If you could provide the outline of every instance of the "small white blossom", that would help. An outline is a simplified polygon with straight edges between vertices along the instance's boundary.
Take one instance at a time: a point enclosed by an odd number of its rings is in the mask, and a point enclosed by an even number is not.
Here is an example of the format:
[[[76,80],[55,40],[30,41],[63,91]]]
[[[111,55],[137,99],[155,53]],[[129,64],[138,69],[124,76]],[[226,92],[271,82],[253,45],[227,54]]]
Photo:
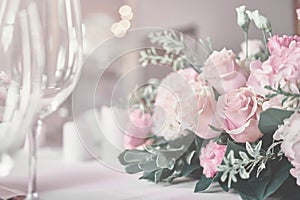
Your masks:
[[[251,21],[247,13],[246,12],[246,8],[243,4],[243,6],[241,6],[237,8],[236,7],[237,17],[237,22],[240,27],[245,31],[249,31],[248,30],[250,24],[250,20]]]
[[[257,27],[258,28],[265,31],[270,32],[272,31],[270,30],[272,30],[270,21],[264,16],[260,14],[259,14],[258,10],[256,10],[252,12],[250,11],[246,11],[251,20],[253,20],[255,24]]]

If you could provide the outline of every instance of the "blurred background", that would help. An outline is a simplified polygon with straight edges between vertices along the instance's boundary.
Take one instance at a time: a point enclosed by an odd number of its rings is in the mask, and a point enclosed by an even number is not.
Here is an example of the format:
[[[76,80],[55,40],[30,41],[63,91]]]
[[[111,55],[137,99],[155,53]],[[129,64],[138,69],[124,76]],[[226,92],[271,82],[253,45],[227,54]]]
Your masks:
[[[156,27],[173,29],[184,33],[195,39],[209,37],[211,38],[214,50],[220,50],[225,47],[232,50],[237,54],[241,49],[240,45],[244,38],[243,33],[236,23],[236,13],[235,8],[245,4],[248,10],[254,10],[259,9],[260,13],[269,18],[272,24],[273,33],[281,35],[285,34],[290,35],[297,33],[298,27],[295,10],[298,5],[296,0],[242,0],[228,0],[224,1],[216,0],[190,0],[186,1],[180,0],[122,0],[81,0],[84,28],[84,52],[85,60],[81,80],[81,85],[82,99],[79,111],[83,113],[87,110],[92,108],[86,97],[88,93],[94,92],[97,97],[95,102],[96,106],[108,105],[110,103],[111,91],[115,88],[115,84],[125,71],[138,65],[138,53],[129,53],[115,60],[111,63],[110,67],[104,66],[106,56],[103,56],[103,52],[97,56],[97,54],[94,50],[104,42],[115,36],[111,29],[112,25],[120,20],[119,8],[123,5],[128,5],[132,8],[133,16],[130,22],[130,30],[148,27]],[[62,142],[63,125],[68,121],[72,121],[72,96],[57,111],[45,120],[44,134],[41,140],[41,145],[60,146]],[[89,88],[91,81],[99,78],[99,74],[95,73],[100,68],[105,68],[105,72],[101,79],[104,81],[104,87],[96,89],[94,88]],[[133,84],[139,79],[144,79],[149,76],[149,73],[141,72],[131,74],[130,79]],[[249,39],[262,39],[262,34],[252,25],[250,28]],[[108,58],[113,53],[119,45],[116,39],[115,45],[112,45],[105,49]],[[121,44],[124,45],[135,42],[134,37]],[[163,76],[165,73],[160,73],[155,76]]]

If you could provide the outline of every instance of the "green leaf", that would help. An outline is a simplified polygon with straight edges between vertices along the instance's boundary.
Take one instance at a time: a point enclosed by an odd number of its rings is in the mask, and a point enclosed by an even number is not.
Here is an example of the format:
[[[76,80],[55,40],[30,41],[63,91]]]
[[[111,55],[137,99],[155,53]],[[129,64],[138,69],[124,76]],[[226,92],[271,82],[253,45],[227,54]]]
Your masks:
[[[244,194],[237,191],[237,192],[240,196],[242,199],[243,200],[257,200],[257,199],[250,196]]]
[[[287,179],[280,187],[277,191],[270,196],[270,197],[274,197],[281,200],[299,200],[300,194],[300,188],[296,183],[296,179],[290,175],[289,175]]]
[[[152,171],[154,172],[144,172],[143,176],[142,176],[138,179],[145,179],[150,181],[155,182],[155,172],[157,171]]]
[[[260,117],[258,126],[260,130],[263,134],[272,134],[278,129],[278,125],[279,125],[283,124],[283,120],[291,116],[294,112],[292,111],[282,110],[280,109],[270,108],[260,114]]]
[[[138,164],[138,167],[144,171],[146,172],[150,172],[160,169],[156,164],[156,161],[155,160],[153,161],[141,163]]]
[[[197,136],[195,136],[195,142],[194,140],[196,150],[197,152],[197,156],[198,158],[200,154],[203,141],[203,139]]]
[[[236,158],[241,158],[240,156],[240,152],[239,154],[240,150],[242,152],[247,152],[246,148],[243,147],[232,141],[228,141],[227,143],[227,147],[225,155],[226,157],[229,154],[230,150],[233,150],[234,154]]]
[[[270,99],[278,95],[279,94],[275,93],[273,94],[267,94],[265,97],[269,99]]]
[[[230,137],[227,133],[223,132],[216,138],[216,140],[217,144],[222,145],[227,145],[227,143],[230,139]]]
[[[123,163],[127,164],[137,162],[145,162],[152,158],[153,155],[150,153],[143,150],[127,150],[120,154],[119,158],[119,160],[121,155],[122,157],[121,159]]]
[[[262,200],[264,199],[273,193],[282,185],[289,175],[289,169],[292,167],[286,158],[282,158],[281,160],[275,160],[269,163],[266,167],[262,172],[258,178],[256,178],[255,173],[251,174],[250,178],[245,180],[238,177],[237,183],[232,182],[232,188],[238,193],[239,193],[243,200]],[[227,184],[218,180],[223,190],[228,191]]]
[[[154,182],[157,183],[160,181],[161,181],[161,179],[163,171],[162,169],[158,170],[157,170],[154,175]]]
[[[185,167],[182,171],[182,175],[184,176],[188,176],[193,172],[196,170],[201,168],[201,166],[199,165],[189,165]]]
[[[226,192],[230,191],[229,190],[227,182],[223,182],[219,179],[221,178],[219,178],[218,182],[222,189]]]
[[[172,183],[175,178],[183,176],[182,175],[182,174],[180,170],[176,170],[167,178],[167,182],[170,183]]]
[[[264,197],[267,197],[276,191],[284,182],[288,177],[289,176],[291,167],[292,167],[290,163],[285,156],[282,160],[277,163],[274,164],[272,170],[273,176],[271,176],[271,180],[270,180],[268,185],[267,185],[264,193]]]
[[[128,162],[124,160],[124,156],[127,151],[126,149],[125,151],[124,151],[118,156],[119,162],[123,165],[127,165],[128,163]]]
[[[187,154],[186,159],[187,164],[190,165],[191,165],[193,159],[196,155],[196,151],[195,150],[191,151],[191,152]]]
[[[125,171],[130,174],[132,174],[137,173],[143,171],[141,170],[143,169],[139,168],[138,163],[132,163],[134,164],[130,164],[125,167]]]
[[[167,168],[171,170],[174,168],[176,161],[182,153],[182,152],[178,151],[180,152],[163,152],[159,153],[157,157],[156,164],[159,168]]]
[[[187,149],[193,142],[195,138],[195,133],[193,131],[187,130],[185,131],[188,131],[188,134],[184,136],[176,138],[176,139],[169,141],[169,148],[173,149],[173,148],[177,149],[183,147],[183,146]]]
[[[194,192],[198,192],[206,190],[211,184],[213,182],[213,178],[209,178],[205,177],[206,176],[202,174],[201,178],[200,179],[196,184],[194,191]]]
[[[211,129],[216,132],[223,132],[223,130],[221,129],[216,128],[216,127],[209,124],[208,125],[210,128]]]

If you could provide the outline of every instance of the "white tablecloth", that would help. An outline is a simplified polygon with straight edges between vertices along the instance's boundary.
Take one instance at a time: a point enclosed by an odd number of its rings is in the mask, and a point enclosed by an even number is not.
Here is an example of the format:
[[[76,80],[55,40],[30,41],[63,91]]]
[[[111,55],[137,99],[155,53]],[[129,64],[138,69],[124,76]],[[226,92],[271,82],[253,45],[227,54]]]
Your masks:
[[[134,199],[145,200],[156,199],[160,200],[169,199],[176,200],[189,199],[214,200],[218,199],[227,200],[239,200],[240,198],[235,194],[222,192],[220,188],[216,186],[212,186],[207,192],[201,193],[193,193],[195,182],[190,180],[183,181],[177,184],[156,184],[143,180],[138,180],[139,175],[131,175],[108,168],[96,161],[90,161],[74,163],[65,163],[62,159],[61,151],[58,149],[42,149],[39,154],[38,181],[38,189],[42,200],[98,200],[103,199],[116,200],[120,199],[125,200]],[[0,197],[5,199],[16,194],[25,194],[27,181],[27,154],[21,151],[17,157],[16,166],[10,176],[0,179]]]

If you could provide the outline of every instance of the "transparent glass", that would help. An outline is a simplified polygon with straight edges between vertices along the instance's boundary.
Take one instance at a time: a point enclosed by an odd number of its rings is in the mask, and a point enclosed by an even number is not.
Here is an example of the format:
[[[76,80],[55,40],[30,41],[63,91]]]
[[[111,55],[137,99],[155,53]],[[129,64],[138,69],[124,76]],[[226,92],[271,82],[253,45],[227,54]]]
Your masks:
[[[31,0],[36,3],[42,26],[42,37],[44,38],[45,66],[42,75],[41,92],[42,96],[39,105],[39,109],[36,113],[36,120],[33,126],[32,132],[29,136],[30,170],[28,189],[26,200],[38,200],[39,196],[37,190],[36,176],[37,166],[37,144],[36,137],[41,129],[43,119],[57,109],[67,98],[73,90],[79,78],[82,65],[82,30],[81,17],[80,0]]]
[[[45,58],[42,35],[42,27],[38,16],[37,7],[35,3],[28,0],[4,0],[0,2],[0,161],[1,167],[0,171],[2,176],[8,175],[13,165],[13,161],[11,155],[16,151],[23,146],[26,135],[29,131],[33,123],[38,106],[41,94],[41,86],[42,74],[45,64]]]
[[[36,171],[37,173],[37,144],[36,137],[39,133],[44,118],[56,110],[67,98],[73,90],[80,75],[82,54],[82,32],[80,2],[79,0],[2,0],[0,3],[0,43],[0,74],[3,80],[0,86],[0,111],[3,110],[3,119],[0,118],[0,137],[5,137],[4,131],[11,134],[12,130],[17,127],[22,127],[22,130],[15,130],[13,147],[20,146],[25,137],[23,125],[15,123],[23,123],[27,122],[27,126],[33,129],[28,131],[29,151],[29,171],[28,190],[27,195],[23,197],[19,196],[14,199],[38,200],[39,196],[37,190]],[[17,97],[24,100],[28,107],[22,116],[18,116],[19,121],[14,120],[15,126],[9,126],[9,130],[3,130],[6,128],[5,121],[11,106],[6,103]],[[19,87],[17,89],[18,96],[9,97],[10,89],[7,82],[11,80],[17,81]],[[8,151],[5,145],[0,145],[0,153]],[[1,93],[2,89],[5,97],[4,100],[1,100]],[[5,144],[7,144],[9,139],[5,138]],[[17,106],[24,107],[16,103]],[[1,68],[3,72],[1,75]]]
[[[41,109],[39,113],[40,118],[43,118],[56,110],[66,99],[72,92],[79,77],[82,64],[82,28],[81,19],[80,0],[36,0],[38,5],[42,23],[43,35],[45,39],[46,63],[46,68],[43,74],[43,95],[41,105]]]

